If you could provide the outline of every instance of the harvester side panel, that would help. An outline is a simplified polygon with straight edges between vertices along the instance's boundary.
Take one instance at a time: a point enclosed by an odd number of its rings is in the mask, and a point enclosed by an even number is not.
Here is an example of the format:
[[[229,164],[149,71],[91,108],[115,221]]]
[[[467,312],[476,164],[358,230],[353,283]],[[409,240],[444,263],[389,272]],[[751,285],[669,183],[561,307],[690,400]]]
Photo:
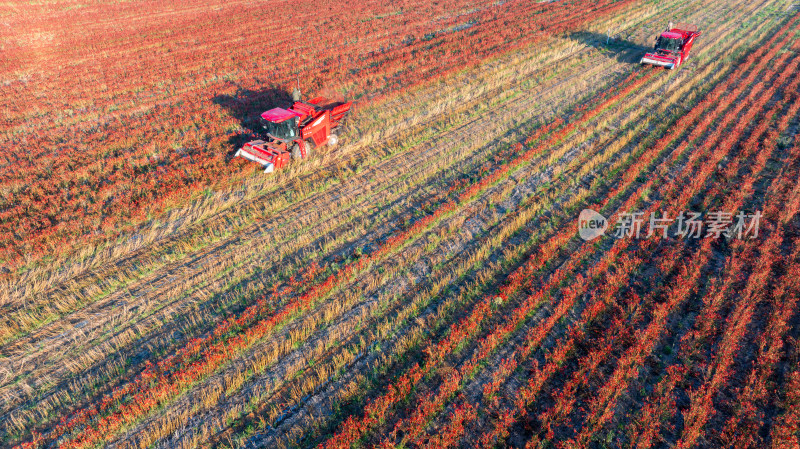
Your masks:
[[[330,120],[330,111],[323,111],[302,129],[302,135],[303,139],[311,138],[318,147],[326,143],[330,134],[331,125]]]

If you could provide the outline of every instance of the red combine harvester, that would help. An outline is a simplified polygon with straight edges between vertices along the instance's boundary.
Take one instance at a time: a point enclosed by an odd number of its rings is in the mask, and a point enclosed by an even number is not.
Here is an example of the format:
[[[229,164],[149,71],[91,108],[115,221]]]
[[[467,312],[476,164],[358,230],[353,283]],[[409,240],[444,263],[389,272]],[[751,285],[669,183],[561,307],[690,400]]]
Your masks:
[[[696,37],[701,34],[695,26],[680,24],[674,28],[670,22],[669,28],[658,37],[653,53],[647,53],[641,60],[641,64],[649,64],[674,69],[680,66],[688,57],[691,49]]]
[[[338,143],[338,137],[333,131],[337,128],[345,114],[350,110],[352,102],[334,103],[323,97],[319,97],[306,101],[301,101],[299,90],[294,90],[294,105],[290,109],[275,108],[261,114],[261,122],[266,134],[265,140],[255,140],[247,143],[235,153],[235,157],[241,157],[258,163],[265,167],[264,173],[268,173],[281,168],[289,163],[290,159],[299,160],[307,157],[311,149],[327,144],[332,146]]]

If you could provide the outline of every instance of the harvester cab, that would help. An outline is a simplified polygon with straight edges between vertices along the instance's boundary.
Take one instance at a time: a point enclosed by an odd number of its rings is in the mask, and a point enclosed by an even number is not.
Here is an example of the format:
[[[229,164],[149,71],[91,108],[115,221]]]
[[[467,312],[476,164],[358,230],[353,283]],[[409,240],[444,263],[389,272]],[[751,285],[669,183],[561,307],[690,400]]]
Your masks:
[[[293,141],[298,135],[298,121],[296,116],[288,111],[278,108],[276,108],[261,114],[261,125],[264,132],[271,139],[285,141]]]
[[[657,40],[655,48],[655,52],[659,52],[673,54],[679,52],[683,44],[683,35],[676,33],[670,31],[662,33]]]
[[[325,145],[335,146],[339,141],[336,132],[342,120],[351,107],[352,102],[332,102],[322,96],[306,101],[300,100],[299,90],[293,91],[294,104],[289,108],[273,108],[261,114],[261,122],[263,139],[255,140],[247,143],[235,153],[235,157],[241,157],[261,164],[266,174],[282,167],[292,160],[298,160],[308,157],[312,149]]]
[[[641,59],[641,64],[648,64],[673,69],[679,67],[688,57],[695,39],[700,33],[695,26],[682,24],[673,27],[671,22],[670,26],[657,38],[653,53],[648,53]]]

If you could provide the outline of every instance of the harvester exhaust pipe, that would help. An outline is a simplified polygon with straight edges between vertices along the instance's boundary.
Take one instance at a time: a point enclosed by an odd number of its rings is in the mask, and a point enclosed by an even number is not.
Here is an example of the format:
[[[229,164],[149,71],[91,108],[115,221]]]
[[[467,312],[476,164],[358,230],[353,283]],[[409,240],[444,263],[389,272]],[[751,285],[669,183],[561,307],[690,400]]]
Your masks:
[[[292,94],[292,98],[294,102],[302,101],[301,100],[301,92],[299,86],[299,76],[297,80],[297,84],[294,88]]]

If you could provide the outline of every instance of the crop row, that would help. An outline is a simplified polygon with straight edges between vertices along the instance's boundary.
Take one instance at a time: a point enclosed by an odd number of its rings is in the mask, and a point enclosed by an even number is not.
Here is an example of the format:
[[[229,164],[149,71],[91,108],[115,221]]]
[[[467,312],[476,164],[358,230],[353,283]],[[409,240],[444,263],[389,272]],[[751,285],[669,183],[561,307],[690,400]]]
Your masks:
[[[465,202],[477,193],[478,189],[470,187],[471,188],[466,188],[463,192],[458,195],[459,202]],[[522,155],[517,155],[516,159],[518,162],[526,160]],[[479,188],[483,188],[487,187],[485,183],[479,181]],[[505,170],[499,170],[498,173],[505,173]],[[497,178],[493,178],[490,175],[489,179],[493,181]],[[445,204],[445,208],[449,205]]]
[[[467,364],[465,365],[469,367],[470,366],[468,362]],[[420,409],[417,410],[423,410],[424,408]],[[439,397],[438,394],[437,397]]]
[[[390,265],[405,256],[409,265],[415,261],[423,260],[423,255],[431,254],[431,264],[446,263],[461,267],[453,279],[458,278],[470,265],[455,264],[455,258],[436,253],[435,246],[447,241],[452,242],[453,238],[443,234],[463,223],[473,207],[491,204],[499,199],[508,198],[512,190],[508,180],[520,173],[554,160],[562,164],[570,159],[561,159],[567,140],[580,141],[583,136],[589,136],[597,143],[588,146],[589,152],[569,162],[553,183],[554,187],[574,185],[565,181],[564,177],[573,174],[585,174],[596,168],[601,171],[609,167],[627,167],[628,161],[623,163],[615,149],[607,146],[614,134],[596,131],[585,131],[582,126],[569,128],[575,123],[571,120],[565,123],[557,122],[551,128],[543,128],[525,144],[531,151],[523,146],[511,146],[503,157],[494,159],[495,170],[490,168],[481,172],[479,176],[471,176],[455,183],[453,189],[446,193],[454,199],[453,203],[433,195],[434,201],[427,203],[426,209],[431,221],[426,222],[427,218],[417,221],[417,217],[411,217],[407,222],[412,234],[407,234],[402,242],[395,242],[391,236],[387,242],[379,244],[376,248],[384,248],[385,243],[394,249],[384,253],[368,251],[355,262],[344,265],[344,277],[333,282],[335,286],[329,290],[320,290],[320,294],[306,304],[294,307],[296,298],[304,295],[302,290],[287,295],[276,292],[272,295],[275,301],[265,302],[263,297],[258,303],[261,308],[253,317],[248,308],[243,315],[237,317],[244,320],[241,325],[237,324],[224,333],[214,335],[213,340],[207,340],[187,346],[188,353],[182,353],[178,363],[167,370],[155,371],[145,367],[147,373],[157,373],[153,378],[139,384],[134,383],[132,389],[117,396],[111,394],[110,404],[96,417],[73,426],[66,433],[61,442],[83,444],[118,439],[121,429],[129,429],[133,424],[137,435],[131,440],[136,444],[150,444],[171,433],[175,428],[176,422],[165,422],[179,415],[169,413],[186,403],[195,405],[184,413],[193,413],[215,404],[227,395],[237,392],[275,363],[282,362],[288,354],[296,354],[290,346],[296,344],[319,345],[314,336],[320,334],[326,338],[337,335],[324,329],[331,323],[337,333],[351,325],[348,316],[341,313],[348,308],[361,303],[362,299],[355,294],[345,293],[350,288],[363,288],[370,293],[386,282],[387,276],[366,274],[376,268],[390,267],[392,275],[409,271],[408,266],[397,271]],[[436,395],[428,397],[419,410],[416,420],[407,422],[397,418],[404,414],[393,413],[387,424],[378,423],[378,427],[382,430],[389,426],[400,429],[406,435],[414,435],[416,442],[422,444],[426,436],[425,424],[441,413],[441,407],[451,402],[453,395],[484,368],[469,364],[470,355],[479,354],[478,348],[488,348],[481,354],[485,356],[496,353],[508,337],[502,336],[497,343],[476,343],[485,331],[485,327],[469,330],[470,338],[463,339],[466,349],[458,345],[457,350],[442,354],[440,358],[448,364],[456,360],[456,376],[444,378],[444,372],[435,370],[419,381],[425,384],[438,383],[438,379],[447,379],[446,388]],[[374,306],[370,300],[367,325],[381,329],[381,333],[356,345],[363,349],[401,328],[395,325],[378,323],[387,316],[382,307],[405,314],[406,319],[413,319],[417,311],[400,307],[402,302],[382,292]],[[460,413],[451,414],[452,420],[448,422],[446,435],[457,435],[460,429],[468,428],[470,422],[480,418],[475,406],[461,397],[452,408]],[[565,253],[557,251],[570,241],[565,232],[564,239],[548,247],[557,252],[547,253],[543,264],[536,269],[528,265],[527,273],[518,272],[512,280],[519,278],[527,288],[535,284],[535,276],[548,271],[536,271],[550,266]],[[634,141],[636,135],[633,131],[645,129],[646,125],[634,125],[635,116],[628,107],[617,112],[583,116],[590,122],[596,119],[599,124],[610,118],[616,120],[622,117],[624,129],[631,133],[625,135],[628,142]],[[228,376],[231,360],[239,360],[267,346],[269,341],[282,342],[280,348],[259,357],[258,362],[252,365],[254,370]],[[496,323],[516,304],[516,299],[507,297],[489,307],[498,310],[490,312],[489,323]],[[435,305],[438,300],[432,292],[443,287],[438,285],[430,292],[409,292],[417,308]],[[534,216],[542,208],[548,208],[550,200],[524,202],[526,217]],[[507,358],[507,362],[497,379],[495,391],[501,387],[503,380],[513,373],[518,365]],[[144,409],[129,408],[129,413],[121,418],[112,418],[129,405],[127,401],[132,397],[143,399]],[[225,376],[225,395],[213,391],[213,384],[209,380],[216,372]],[[196,398],[198,393],[212,391],[207,403],[175,402],[179,398]],[[487,260],[483,251],[495,250],[502,241],[493,236],[491,245],[480,245],[480,256],[472,260]],[[307,383],[296,382],[290,385],[302,385],[305,392],[313,392],[320,384],[309,374]],[[256,324],[260,318],[274,314],[279,318],[265,331]],[[516,228],[503,224],[502,228],[493,223],[491,229],[501,233],[512,232]],[[321,277],[309,276],[306,281],[313,285],[320,281],[324,286],[328,273]],[[567,411],[547,415],[557,423],[572,412]],[[624,93],[638,99],[646,93],[632,89]],[[630,325],[620,321],[614,323],[622,330],[631,329],[639,324]],[[168,413],[164,416],[156,416],[150,411],[164,407]],[[629,170],[625,175],[630,183],[640,177]],[[584,270],[583,266],[592,259],[588,252],[582,265],[576,265],[575,269]],[[655,158],[647,161],[655,161],[667,151],[665,146],[659,153],[651,153]],[[559,146],[559,151],[538,151],[548,146]],[[582,168],[577,165],[585,160],[594,165],[590,168]],[[616,201],[616,193],[601,200],[607,203]],[[343,237],[327,248],[337,247],[341,242],[346,242],[349,237]],[[254,258],[256,253],[251,253],[240,259],[245,263]],[[596,111],[612,109],[615,99]],[[564,198],[568,207],[573,207],[576,203],[568,198]],[[144,396],[133,396],[134,389],[144,391]],[[336,361],[332,366],[347,366],[347,362]],[[568,408],[572,399],[565,397],[563,405]],[[117,419],[123,424],[115,423],[108,428],[103,426]],[[300,370],[302,374],[314,372],[314,376],[318,375],[316,370]],[[513,222],[515,226],[527,225],[524,220]],[[299,395],[293,398],[296,404],[304,402]],[[511,260],[519,256],[512,251],[508,251]],[[587,364],[587,373],[595,373],[594,369]],[[338,308],[333,304],[342,298],[342,305]],[[468,354],[466,361],[460,360],[461,354]],[[642,170],[647,164],[637,164],[638,170]],[[572,281],[572,274],[563,279],[567,282]],[[289,280],[290,287],[298,287],[294,281]],[[192,377],[191,370],[199,373],[199,377]],[[632,297],[626,299],[635,305],[636,299]],[[122,374],[123,384],[127,381],[127,374]],[[314,352],[314,361],[322,353]],[[324,372],[320,372],[319,380],[324,380]],[[99,436],[91,434],[98,431],[105,433]],[[342,228],[346,228],[348,223],[338,223]],[[588,289],[596,288],[596,284],[589,284]],[[486,397],[494,395],[490,388]],[[447,440],[439,438],[438,442],[444,444]],[[603,364],[604,356],[596,360]],[[678,153],[687,151],[685,145]],[[443,314],[438,322],[447,319]],[[336,342],[330,351],[337,350]],[[161,360],[166,366],[172,362]],[[222,349],[233,349],[229,354]],[[204,358],[208,358],[209,363],[204,365]],[[173,385],[163,390],[162,385]],[[616,148],[625,148],[625,142]],[[506,163],[505,157],[510,157],[510,163]],[[188,388],[192,388],[191,395],[187,394]],[[357,265],[365,260],[367,265]],[[579,190],[581,198],[585,191]],[[354,266],[352,273],[346,271]],[[176,348],[180,348],[182,344],[176,343]],[[155,405],[150,403],[155,396]],[[604,177],[604,181],[615,179]],[[414,229],[420,222],[422,227]],[[82,439],[85,431],[87,439]],[[322,306],[318,312],[316,306]]]
[[[164,100],[153,101],[136,93],[136,87],[128,87],[134,95],[132,111],[78,128],[74,122],[51,127],[52,117],[39,117],[41,127],[24,114],[28,87],[12,98],[11,108],[28,122],[7,134],[8,143],[21,149],[10,155],[0,175],[0,187],[6,192],[0,222],[0,255],[13,267],[59,251],[79,236],[85,241],[117,238],[120,224],[145,221],[147,215],[179,203],[189,194],[217,184],[229,177],[240,178],[243,164],[225,162],[226,143],[235,124],[222,108],[208,103],[208,92],[230,92],[227,81],[208,82],[198,86],[184,79],[188,86],[169,93]],[[462,68],[465,64],[509,50],[537,38],[531,30],[545,28],[553,32],[570,29],[586,20],[584,13],[609,14],[627,3],[606,1],[553,7],[545,4],[519,5],[515,2],[482,10],[474,25],[394,47],[383,52],[373,51],[354,61],[342,61],[327,48],[327,57],[309,60],[306,70],[312,73],[319,60],[328,61],[324,82],[344,82],[345,77],[358,80],[352,93],[399,88],[414,80],[422,80]],[[290,53],[267,58],[274,73],[238,74],[240,85],[254,85],[262,75],[281,86],[288,85],[296,76],[282,69],[297,61]],[[192,65],[205,61],[196,53],[186,53],[159,72],[158,65],[134,69],[164,80],[181,80],[185,62]],[[92,85],[85,72],[75,67],[56,78],[40,80],[38,92],[58,92],[62,91],[44,82],[80,86]],[[90,108],[102,111],[125,102],[124,97],[100,95],[91,89],[81,97],[107,100],[107,105],[97,102]],[[253,43],[228,56],[240,70],[248,64],[258,36],[251,36]],[[30,101],[56,111],[68,108],[58,102],[66,96]],[[102,93],[111,84],[103,81],[110,73],[103,73],[91,79]],[[224,26],[224,22],[203,30],[201,36],[213,36],[215,27]],[[320,39],[342,40],[338,33],[325,33]],[[254,27],[261,33],[270,33],[270,27]],[[339,49],[341,55],[352,54],[346,46]],[[261,105],[280,98],[260,98]],[[114,48],[122,55],[135,49]],[[142,83],[134,76],[123,79]],[[420,14],[411,20],[418,21],[426,16]],[[149,30],[157,36],[157,26]],[[12,90],[25,85],[12,84]]]
[[[528,388],[523,390],[520,394],[520,398],[524,398],[524,403],[530,404],[537,396],[535,396],[535,392],[539,391],[542,387],[544,380],[551,376],[565,360],[563,360],[553,355],[554,358],[548,360],[546,366],[542,368],[534,368],[534,373],[541,373],[541,375],[537,374],[532,374],[528,382]],[[595,356],[587,355],[579,361],[582,363],[588,363],[592,366],[599,361],[598,356],[600,360],[609,354],[609,347],[601,344],[596,351],[600,351]],[[562,346],[552,349],[550,354],[559,354],[563,357],[570,353],[569,344]],[[686,204],[686,201],[692,196],[685,190],[678,193],[673,190],[673,195],[681,195],[677,197],[683,200],[675,203],[676,204]],[[586,444],[586,438],[593,436],[590,432],[585,432],[578,437],[583,440],[582,444]],[[680,289],[676,294],[676,298],[685,298],[688,292]],[[698,263],[697,268],[702,267],[703,261],[702,257],[695,259],[689,259],[694,263]],[[577,382],[583,381],[584,377],[578,371],[573,380]],[[499,435],[503,435],[506,425],[495,428],[495,432],[501,431]],[[667,258],[666,266],[662,266],[663,269],[669,269],[671,265],[674,265],[674,262],[670,262]],[[507,422],[510,416],[504,416],[499,419],[500,422]],[[542,426],[546,429],[550,429],[549,425],[543,421]],[[587,318],[586,324],[591,322],[592,318],[591,313]],[[539,415],[539,419],[546,418],[550,415]],[[687,288],[691,283],[681,285],[684,285],[680,288]],[[705,167],[713,167],[712,163],[707,163]],[[697,176],[693,179],[703,179],[703,176]],[[574,328],[581,329],[580,324],[574,326]],[[689,269],[687,274],[693,272],[694,269]],[[545,435],[546,438],[553,438],[552,432],[549,437]],[[634,199],[638,197],[635,195],[630,198]],[[699,270],[694,272],[699,276]],[[561,402],[567,399],[561,397]],[[636,316],[635,311],[632,316],[632,318]],[[567,440],[563,444],[570,444]],[[581,441],[576,442],[572,441],[575,445]],[[602,302],[597,302],[594,304],[602,304]],[[650,210],[655,210],[652,205]],[[705,177],[709,176],[707,171]],[[519,351],[524,354],[526,351]],[[707,144],[705,148],[710,148]],[[696,186],[694,191],[698,191]],[[713,140],[709,140],[708,142],[713,142]],[[569,338],[573,339],[574,335]],[[540,341],[541,337],[536,340]],[[697,154],[693,152],[693,156]],[[609,419],[607,415],[605,419]],[[646,250],[644,254],[648,253]],[[698,186],[701,184],[695,184]],[[605,356],[601,356],[603,353]]]
[[[253,335],[263,335],[263,326],[247,327],[246,338],[212,344],[208,342],[194,342],[182,350],[179,357],[171,357],[165,361],[166,365],[159,367],[161,372],[169,373],[170,377],[163,379],[167,383],[162,387],[156,387],[156,393],[137,396],[128,401],[117,401],[116,406],[122,406],[124,402],[133,410],[128,413],[124,411],[114,412],[100,421],[99,428],[105,432],[138,415],[158,404],[164,395],[173,395],[180,390],[180,385],[188,385],[194,381],[194,375],[202,375],[208,372],[206,363],[193,362],[186,367],[192,375],[188,377],[182,374],[183,370],[173,371],[173,366],[184,360],[193,360],[189,356],[194,354],[192,348],[204,347],[203,355],[200,360],[204,359],[212,366],[219,366],[219,359],[215,354],[230,350],[241,344],[246,345],[256,339]],[[382,248],[369,256],[376,259],[383,256],[385,248],[391,248],[406,239],[408,235],[413,235],[437,217],[450,211],[453,207],[453,203],[446,203],[434,213],[416,222],[404,232],[387,240]],[[236,321],[230,320],[208,335],[208,339],[227,334],[232,326],[241,327],[257,318],[269,304],[261,300],[258,305],[247,309]],[[310,297],[316,295],[321,291],[328,291],[330,286],[336,281],[329,277],[320,289],[314,288],[308,293],[271,315],[267,327],[279,322],[281,317],[293,315],[295,308],[308,303]],[[78,413],[75,419],[68,422],[58,430],[56,435],[83,424],[86,418],[101,413],[108,413],[105,407],[114,405],[115,401],[104,401],[100,409],[95,412],[91,410],[85,413]],[[154,380],[151,370],[146,369],[133,384],[119,390],[127,393],[135,391]],[[458,200],[463,203],[491,183],[480,181],[477,189],[472,186],[458,195]],[[76,441],[80,444],[101,436],[96,432],[84,432],[85,437]],[[345,266],[342,271],[344,278],[351,277],[353,267]],[[365,258],[356,262],[356,269],[362,269],[370,258]],[[519,163],[527,158],[518,158]],[[119,397],[116,392],[110,397]],[[496,173],[506,173],[502,169]],[[488,177],[493,181],[498,178]]]

